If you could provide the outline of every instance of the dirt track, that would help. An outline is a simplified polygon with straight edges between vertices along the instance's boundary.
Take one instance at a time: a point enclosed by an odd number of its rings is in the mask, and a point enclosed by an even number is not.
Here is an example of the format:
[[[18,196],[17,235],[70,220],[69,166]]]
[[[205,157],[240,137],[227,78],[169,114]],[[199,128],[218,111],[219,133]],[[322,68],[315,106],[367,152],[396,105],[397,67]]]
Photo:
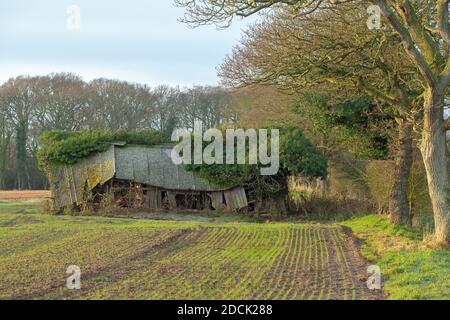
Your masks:
[[[23,190],[21,191],[15,190],[11,191],[0,191],[0,200],[25,200],[34,199],[47,198],[51,197],[51,192],[46,190]]]

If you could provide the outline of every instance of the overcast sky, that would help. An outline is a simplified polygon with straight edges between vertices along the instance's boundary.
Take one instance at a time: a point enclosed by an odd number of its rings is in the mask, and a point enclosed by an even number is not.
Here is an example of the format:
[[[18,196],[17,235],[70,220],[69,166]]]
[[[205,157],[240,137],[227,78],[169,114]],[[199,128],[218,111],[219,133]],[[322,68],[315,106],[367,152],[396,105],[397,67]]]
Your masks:
[[[177,20],[183,16],[184,9],[173,6],[173,0],[0,0],[0,83],[19,75],[42,75],[54,72],[72,72],[80,75],[87,81],[100,77],[112,78],[148,84],[152,86],[159,84],[190,86],[194,84],[217,84],[218,80],[216,69],[225,56],[240,39],[241,31],[250,21],[236,20],[230,29],[218,30],[213,26],[209,26],[192,29]],[[77,5],[80,9],[81,24],[79,30],[67,28],[67,21],[76,21],[70,18],[76,15],[66,13],[70,5]]]

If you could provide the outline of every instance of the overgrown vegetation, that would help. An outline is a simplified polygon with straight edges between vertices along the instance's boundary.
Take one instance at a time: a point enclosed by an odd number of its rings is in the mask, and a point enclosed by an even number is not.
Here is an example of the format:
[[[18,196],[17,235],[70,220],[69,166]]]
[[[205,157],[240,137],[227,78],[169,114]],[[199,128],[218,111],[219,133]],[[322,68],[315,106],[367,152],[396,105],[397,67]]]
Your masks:
[[[335,155],[337,148],[346,150],[358,159],[386,159],[389,155],[389,141],[390,135],[395,127],[393,117],[376,112],[378,107],[373,98],[363,95],[361,97],[339,98],[325,92],[323,88],[309,89],[299,100],[295,106],[294,111],[306,118],[311,125],[311,132],[315,137],[316,140],[320,139],[321,147],[326,150],[328,154]]]
[[[170,142],[169,138],[163,134],[155,130],[139,131],[123,131],[121,130],[113,132],[103,131],[62,131],[56,130],[43,133],[40,139],[41,147],[38,153],[38,158],[41,166],[44,167],[49,164],[53,163],[60,164],[66,164],[70,165],[94,153],[106,151],[111,143],[123,142],[129,144],[137,144],[150,146]]]
[[[280,169],[276,175],[270,176],[262,176],[260,170],[263,166],[259,160],[257,165],[245,164],[224,165],[216,164],[188,165],[186,169],[199,173],[200,177],[210,182],[220,186],[229,187],[239,185],[244,185],[255,191],[260,197],[267,194],[287,193],[287,177],[290,175],[299,175],[311,178],[321,178],[325,179],[327,175],[327,158],[306,138],[301,129],[293,126],[279,126],[280,134],[279,144],[280,152]],[[246,158],[248,161],[249,155],[248,144],[247,143]],[[271,152],[269,142],[268,151]],[[237,154],[237,148],[233,148]],[[270,134],[268,140],[270,143]]]

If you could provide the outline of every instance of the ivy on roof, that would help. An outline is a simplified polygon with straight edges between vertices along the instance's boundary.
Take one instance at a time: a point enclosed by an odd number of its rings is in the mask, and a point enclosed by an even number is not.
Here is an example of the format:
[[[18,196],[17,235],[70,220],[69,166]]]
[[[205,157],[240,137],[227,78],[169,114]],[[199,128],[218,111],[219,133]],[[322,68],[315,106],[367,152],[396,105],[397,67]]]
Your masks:
[[[170,143],[169,139],[159,131],[152,130],[140,131],[133,131],[127,132],[122,130],[113,132],[109,131],[62,131],[56,130],[43,133],[40,138],[40,149],[38,153],[38,159],[41,167],[44,168],[48,165],[53,164],[64,164],[71,165],[76,163],[81,159],[87,157],[92,154],[106,151],[112,143],[123,142],[127,144],[134,144],[150,146],[161,144]]]
[[[259,194],[274,194],[281,193],[287,189],[287,177],[291,175],[312,178],[321,178],[325,179],[327,176],[327,159],[304,134],[301,128],[290,125],[281,125],[273,128],[278,128],[280,133],[279,146],[280,147],[279,162],[280,168],[277,174],[266,176],[261,175],[260,170],[262,166],[260,162],[256,165],[244,164],[200,164],[185,165],[186,169],[197,173],[202,178],[212,184],[221,187],[230,187],[238,185],[248,187]],[[246,157],[248,160],[248,145],[247,143]],[[268,149],[270,150],[270,137]],[[225,142],[223,149],[226,150]],[[238,148],[234,147],[235,153]]]

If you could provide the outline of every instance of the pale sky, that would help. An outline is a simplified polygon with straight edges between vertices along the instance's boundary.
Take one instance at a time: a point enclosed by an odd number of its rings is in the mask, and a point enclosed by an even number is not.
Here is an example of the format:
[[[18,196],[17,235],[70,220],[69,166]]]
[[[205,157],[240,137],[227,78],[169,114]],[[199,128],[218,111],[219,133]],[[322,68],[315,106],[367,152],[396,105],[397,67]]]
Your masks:
[[[224,30],[217,30],[213,25],[192,29],[177,20],[183,16],[184,10],[174,6],[172,0],[0,0],[0,83],[19,75],[43,75],[55,72],[72,72],[80,75],[87,81],[101,77],[118,79],[147,84],[153,86],[160,84],[191,86],[195,84],[218,84],[217,69],[225,56],[240,39],[241,32],[251,21],[235,20],[231,28]],[[67,22],[76,21],[66,11],[71,4],[80,7],[80,29],[74,30],[67,27]]]

